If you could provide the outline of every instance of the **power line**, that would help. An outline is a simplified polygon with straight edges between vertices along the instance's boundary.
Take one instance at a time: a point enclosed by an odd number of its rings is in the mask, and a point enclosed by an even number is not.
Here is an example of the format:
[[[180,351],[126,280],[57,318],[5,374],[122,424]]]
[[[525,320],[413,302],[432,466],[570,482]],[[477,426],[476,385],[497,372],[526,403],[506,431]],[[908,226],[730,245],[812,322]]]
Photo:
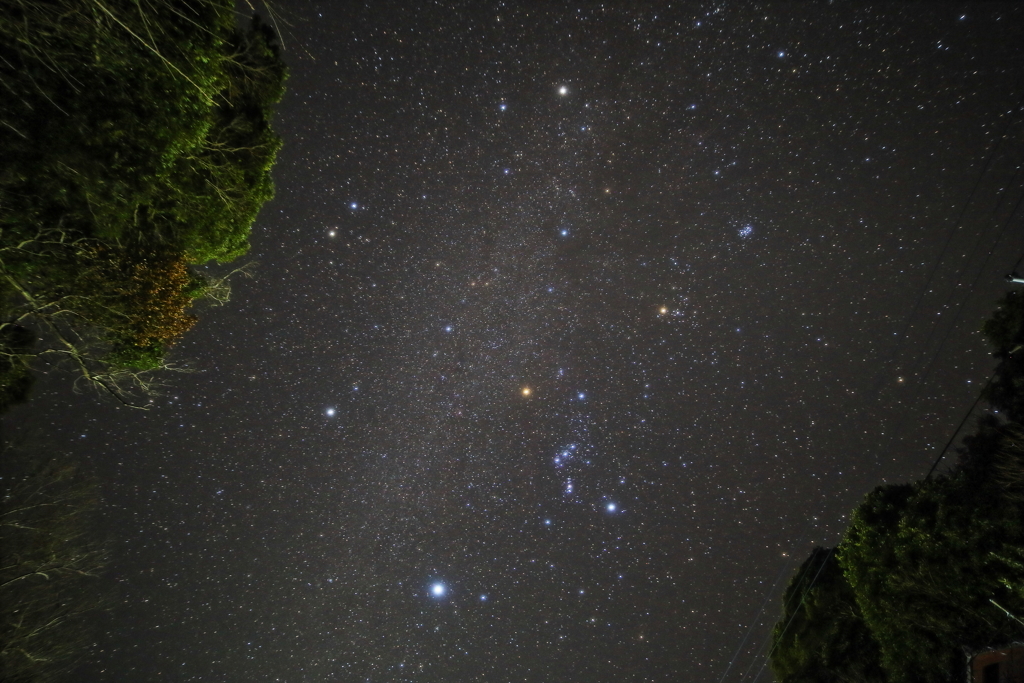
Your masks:
[[[827,551],[826,555],[814,576],[802,593],[800,600],[795,608],[764,659],[752,683],[757,683],[775,650],[786,634],[806,600],[811,590],[817,582],[822,572],[834,555],[836,548],[832,548]],[[995,371],[990,377],[940,453],[925,478],[929,479],[950,446],[955,440],[960,431],[975,409],[996,376]],[[757,659],[756,656],[740,680],[744,682]],[[719,683],[725,678],[724,674]]]
[[[895,345],[889,359],[882,364],[872,394],[876,396],[885,380],[885,371],[896,358],[914,317],[917,313],[931,285],[937,271],[943,260],[955,234],[962,226],[963,219],[977,192],[984,178],[988,172],[1014,121],[1012,114],[1007,121],[996,144],[991,151],[974,185],[947,236],[942,248],[910,313],[906,318],[902,329],[896,336]],[[1016,105],[1009,111],[1018,113],[1024,105],[1024,92]]]
[[[778,638],[769,651],[764,660],[753,681],[755,683],[759,679],[778,644],[783,638],[799,612],[805,601],[807,596],[817,581],[824,569],[835,553],[835,548],[830,548],[826,553],[825,557],[811,581],[801,595],[800,600],[783,629]],[[755,662],[753,660],[741,681],[746,679],[747,675]]]
[[[728,666],[718,682],[722,683],[731,669],[736,659],[749,637],[755,625],[762,614],[769,601],[774,594],[779,582],[785,574],[791,565],[795,557],[795,553],[788,560],[780,570],[773,583],[760,608],[748,627],[740,644],[732,655]],[[797,547],[802,546],[803,541],[807,536],[813,524],[808,524],[802,536],[797,543]]]
[[[923,386],[937,358],[953,330],[966,304],[969,300],[997,246],[1002,239],[1021,204],[1024,199],[1024,193],[1022,193],[1011,211],[998,236],[992,244],[980,269],[958,308],[941,341],[925,367],[918,384]],[[980,243],[982,235],[981,236],[956,277],[957,281],[965,271],[975,252]],[[993,212],[993,216],[997,213],[1007,195],[1005,189],[1000,195],[999,201]],[[1016,180],[1024,162],[1016,167],[1014,176],[1008,185]],[[948,306],[954,295],[956,283],[954,287],[943,306]]]
[[[929,479],[943,458],[946,452],[955,440],[961,429],[972,414],[975,409],[996,376],[994,371],[986,383],[982,388],[977,397],[954,431],[950,438],[940,452],[925,478],[925,481]]]
[[[885,381],[885,373],[887,369],[892,363],[899,351],[900,345],[905,338],[908,331],[914,315],[918,312],[925,297],[928,293],[939,267],[944,259],[955,232],[963,226],[963,220],[975,197],[983,179],[991,167],[999,148],[1006,139],[1009,131],[1014,122],[1014,118],[1013,114],[1020,112],[1024,103],[1024,92],[1022,92],[1020,98],[1010,111],[1012,115],[1008,117],[1007,122],[999,135],[999,139],[992,148],[973,187],[955,221],[947,234],[946,239],[939,254],[929,274],[921,293],[915,301],[911,310],[904,320],[903,328],[896,337],[895,345],[889,359],[885,361],[880,371],[879,378],[872,392],[873,396],[878,396]],[[932,473],[938,465],[956,435],[973,412],[985,391],[992,381],[994,373],[982,389],[964,420],[957,427],[949,441],[946,444],[926,478],[930,477]],[[978,282],[991,255],[995,248],[994,244],[985,259],[981,269],[970,289],[965,300],[957,310],[956,316],[953,319],[953,323],[950,327],[950,332],[965,304]],[[835,549],[831,549],[809,585],[802,596],[798,609],[802,606],[807,595],[814,586],[822,569],[831,557]],[[751,631],[754,627],[754,622],[749,626],[738,648],[729,661],[729,665],[719,682],[724,681],[725,677],[731,669],[737,654],[750,635]],[[1017,203],[1003,227],[1000,231],[996,243],[1001,240],[1010,222],[1024,198],[1024,194]],[[764,671],[772,654],[776,648],[774,644],[766,656],[757,675],[754,679],[753,683],[757,683]],[[760,617],[766,603],[770,597],[774,594],[777,581],[773,584],[766,597],[761,609],[755,618],[755,622]],[[797,612],[795,611],[783,628],[779,637],[780,641],[792,623]],[[993,217],[1006,197],[1005,188],[1000,194],[998,203],[992,211]],[[751,662],[751,666],[744,672],[740,681],[744,681],[757,661],[757,654]],[[901,419],[894,430],[893,436],[890,440],[891,443],[902,426],[903,422]],[[926,349],[929,342],[935,335],[935,327],[933,326],[932,331],[928,336],[925,347]],[[940,351],[946,340],[949,334],[948,330],[939,346]],[[966,262],[964,266],[956,276],[957,281],[967,267]],[[1015,273],[1017,268],[1024,259],[1023,254],[1014,267]],[[1018,165],[1013,176],[1015,180],[1022,165]],[[979,241],[971,252],[972,258],[980,241]],[[931,366],[935,356],[929,362],[927,370],[930,371]],[[765,645],[762,642],[762,646],[758,648],[758,655]],[[919,382],[919,387],[923,384]]]
[[[989,250],[982,265],[959,305],[953,318],[935,351],[925,366],[917,383],[918,388],[923,390],[929,378],[934,365],[959,319],[965,307],[986,269],[990,259],[1014,218],[1024,199],[1023,192],[1011,210],[998,235]],[[953,441],[966,420],[977,405],[986,389],[992,382],[994,375],[989,379],[976,400],[942,451],[926,477],[928,479]],[[890,439],[890,444],[896,440],[906,420],[905,415],[897,424]],[[995,216],[1007,195],[1005,189],[1000,195],[999,202],[993,212]],[[1013,183],[1024,164],[1023,160],[1016,168],[1013,178],[1007,187]],[[973,248],[968,262],[974,255]],[[952,292],[946,303],[948,304],[952,296]]]
[[[754,618],[750,623],[741,642],[732,656],[726,669],[720,678],[719,683],[724,681],[740,652],[747,641],[755,625],[760,617],[773,594],[778,583],[789,568],[791,560],[783,566],[772,585],[761,606]]]
[[[943,458],[945,454],[956,438],[960,430],[969,418],[988,389],[997,376],[998,368],[991,375],[980,391],[977,397],[939,454],[925,478],[925,481],[929,479]],[[1009,351],[1011,357],[1019,348]]]

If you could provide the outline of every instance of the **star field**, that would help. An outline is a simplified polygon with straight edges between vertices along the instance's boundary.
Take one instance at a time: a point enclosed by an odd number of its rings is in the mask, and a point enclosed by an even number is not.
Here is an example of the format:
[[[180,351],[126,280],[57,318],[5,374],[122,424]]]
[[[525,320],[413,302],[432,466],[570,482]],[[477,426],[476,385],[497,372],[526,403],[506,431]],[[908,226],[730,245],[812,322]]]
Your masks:
[[[680,6],[491,3],[360,5],[291,0],[280,7],[290,78],[275,124],[285,143],[275,173],[277,193],[253,226],[254,279],[237,279],[231,303],[208,311],[174,356],[196,372],[175,376],[149,412],[130,411],[44,382],[34,403],[8,419],[45,430],[55,446],[85,456],[106,484],[104,520],[114,559],[106,581],[113,597],[80,681],[753,681],[759,672],[784,583],[815,544],[835,543],[858,499],[879,483],[922,477],[992,367],[978,331],[1023,249],[1018,202],[1022,194],[1024,12],[1013,4],[881,6],[692,3]]]

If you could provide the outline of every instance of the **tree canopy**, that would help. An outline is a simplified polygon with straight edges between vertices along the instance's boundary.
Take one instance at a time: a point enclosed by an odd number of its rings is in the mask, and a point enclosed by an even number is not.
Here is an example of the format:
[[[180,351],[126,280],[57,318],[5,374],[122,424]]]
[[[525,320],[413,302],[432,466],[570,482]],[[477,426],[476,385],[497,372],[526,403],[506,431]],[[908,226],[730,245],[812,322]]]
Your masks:
[[[885,683],[886,679],[879,660],[879,646],[864,621],[854,593],[835,556],[835,549],[817,547],[804,562],[788,586],[783,599],[784,613],[773,632],[771,666],[779,683],[798,683],[812,681],[820,683]]]
[[[208,277],[200,265],[229,262],[248,251],[248,235],[256,214],[273,193],[270,170],[281,142],[270,127],[272,106],[282,96],[285,71],[272,30],[255,17],[239,26],[229,0],[0,0],[0,411],[26,399],[36,366],[69,366],[81,378],[127,402],[133,389],[147,389],[151,371],[167,367],[166,351],[197,322],[196,302],[226,300],[226,277]],[[0,681],[48,681],[71,669],[87,643],[83,615],[101,606],[96,579],[106,559],[92,527],[99,496],[96,486],[74,463],[46,449],[20,449],[0,446]]]
[[[983,325],[983,332],[994,348],[993,355],[998,361],[993,380],[986,392],[986,398],[994,409],[1005,414],[1008,419],[1019,424],[1024,424],[1024,291],[1018,289],[1010,292],[1001,300],[995,314]]]
[[[917,482],[877,487],[856,509],[844,538],[834,551],[815,549],[785,592],[783,618],[775,626],[771,665],[781,683],[836,681],[888,681],[892,683],[943,683],[961,678],[967,652],[1024,638],[1024,627],[1019,620],[1024,613],[1024,429],[1020,424],[1024,402],[1024,294],[1016,290],[1005,296],[983,329],[999,362],[986,395],[994,413],[978,421],[974,433],[964,440],[957,463],[946,473]]]
[[[5,406],[23,396],[30,381],[29,366],[40,356],[69,363],[80,375],[119,396],[132,384],[145,384],[138,373],[162,366],[166,349],[197,320],[189,307],[211,290],[196,264],[233,261],[248,250],[248,234],[259,209],[274,194],[270,171],[281,142],[270,126],[272,106],[281,98],[286,71],[272,30],[256,16],[243,26],[237,25],[232,3],[222,0],[162,0],[141,4],[128,0],[0,0],[0,124],[0,386]]]

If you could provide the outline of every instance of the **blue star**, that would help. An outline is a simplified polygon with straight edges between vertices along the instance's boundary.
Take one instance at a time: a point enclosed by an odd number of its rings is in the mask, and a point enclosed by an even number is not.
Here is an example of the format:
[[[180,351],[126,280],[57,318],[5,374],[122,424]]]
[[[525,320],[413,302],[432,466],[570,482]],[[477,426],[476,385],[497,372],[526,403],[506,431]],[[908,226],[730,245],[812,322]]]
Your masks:
[[[436,582],[430,587],[430,591],[433,596],[437,598],[443,597],[446,594],[447,590],[446,586],[440,582]]]

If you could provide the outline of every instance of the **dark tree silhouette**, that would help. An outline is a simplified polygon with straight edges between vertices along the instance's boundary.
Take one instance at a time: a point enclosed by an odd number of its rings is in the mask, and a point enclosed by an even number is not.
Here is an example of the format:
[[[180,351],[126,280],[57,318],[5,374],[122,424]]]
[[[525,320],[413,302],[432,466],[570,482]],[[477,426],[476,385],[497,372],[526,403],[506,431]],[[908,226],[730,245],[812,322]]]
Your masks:
[[[784,614],[773,631],[771,665],[778,683],[883,683],[887,680],[881,666],[879,647],[863,620],[854,592],[842,572],[833,549],[817,547],[803,564],[787,588],[784,598]]]
[[[993,317],[983,327],[1000,363],[986,395],[995,412],[977,421],[975,432],[965,439],[956,464],[946,473],[910,484],[880,486],[868,495],[854,512],[850,526],[831,559],[819,548],[804,564],[786,594],[784,618],[777,624],[771,663],[780,681],[886,680],[896,683],[944,683],[962,676],[965,652],[1024,638],[1024,490],[1024,428],[1018,423],[1024,403],[1024,294],[1015,290],[1002,299]]]
[[[1024,291],[1018,289],[1010,292],[1000,301],[999,306],[991,319],[984,324],[983,331],[994,348],[993,356],[998,360],[994,378],[986,392],[985,397],[994,408],[1004,413],[1009,420],[1024,424]]]

